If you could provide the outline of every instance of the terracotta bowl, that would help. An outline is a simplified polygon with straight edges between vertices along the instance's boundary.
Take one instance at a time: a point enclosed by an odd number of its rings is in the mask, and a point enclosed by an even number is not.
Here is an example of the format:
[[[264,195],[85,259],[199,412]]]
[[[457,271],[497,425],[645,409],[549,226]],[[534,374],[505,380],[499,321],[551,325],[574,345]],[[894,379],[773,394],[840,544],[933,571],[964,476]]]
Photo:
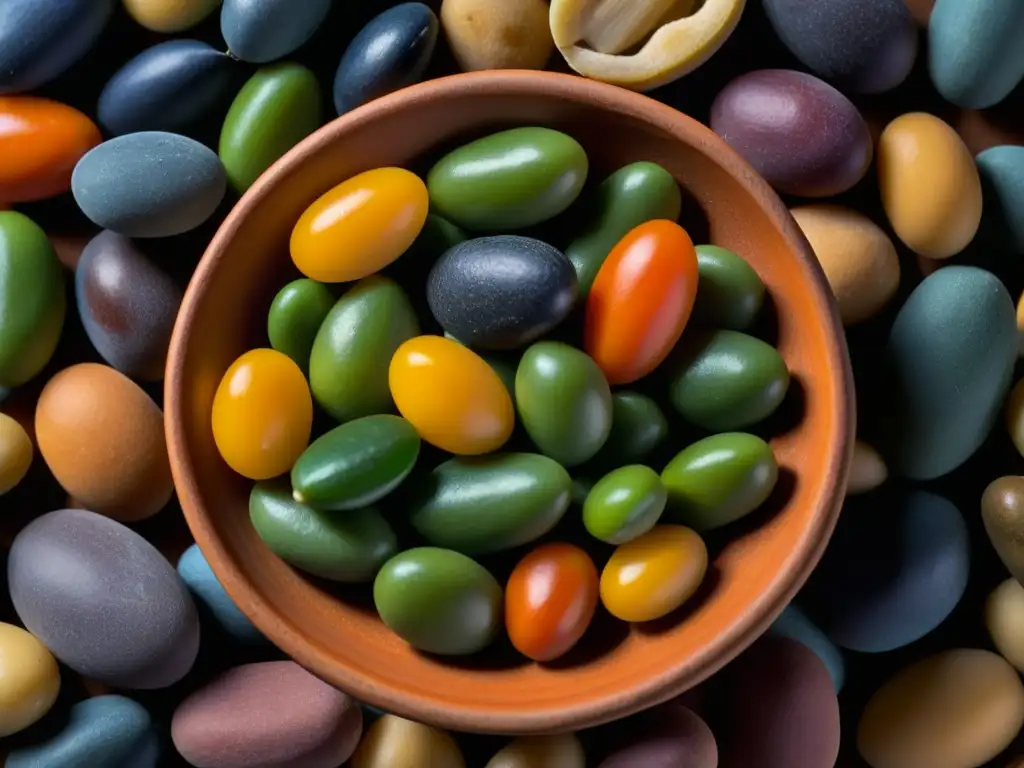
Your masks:
[[[713,674],[758,637],[804,583],[826,546],[843,498],[854,433],[852,381],[842,328],[823,273],[781,201],[760,177],[707,128],[673,109],[629,91],[567,75],[506,71],[459,75],[418,85],[375,101],[325,126],[279,160],[241,199],[212,240],[185,295],[172,340],[165,385],[166,425],[175,482],[189,526],[228,593],[278,647],[323,679],[371,705],[407,717],[458,730],[513,734],[577,729],[616,719],[676,696]],[[621,627],[615,643],[591,627],[576,663],[530,664],[446,663],[420,655],[388,631],[370,609],[341,600],[344,591],[309,580],[273,555],[258,538],[246,514],[250,484],[231,472],[216,452],[211,429],[211,405],[218,382],[233,359],[250,347],[265,346],[265,317],[271,298],[289,274],[288,235],[304,208],[329,188],[358,172],[384,165],[405,165],[465,136],[520,124],[551,126],[572,134],[587,148],[594,180],[629,162],[650,159],[670,170],[702,211],[711,241],[744,254],[765,280],[778,316],[778,345],[802,394],[802,417],[771,443],[788,482],[777,512],[727,543],[714,560],[715,584],[682,618],[652,627]]]

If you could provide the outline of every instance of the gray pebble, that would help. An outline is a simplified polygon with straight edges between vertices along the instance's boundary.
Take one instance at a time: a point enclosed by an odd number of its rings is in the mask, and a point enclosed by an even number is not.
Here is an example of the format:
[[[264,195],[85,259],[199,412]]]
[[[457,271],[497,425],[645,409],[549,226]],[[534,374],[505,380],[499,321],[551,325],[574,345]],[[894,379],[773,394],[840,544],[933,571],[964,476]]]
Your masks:
[[[111,139],[90,150],[78,163],[73,172],[71,185],[74,198],[85,215],[99,226],[129,237],[166,237],[190,231],[203,223],[215,212],[226,191],[226,173],[216,153],[197,141],[176,134],[153,131],[128,134]]]
[[[85,510],[65,509],[42,515],[23,529],[13,541],[8,558],[8,584],[13,605],[24,626],[50,649],[57,659],[84,676],[117,688],[156,689],[176,683],[191,669],[199,648],[199,616],[185,585],[162,554],[136,532],[111,519]]]

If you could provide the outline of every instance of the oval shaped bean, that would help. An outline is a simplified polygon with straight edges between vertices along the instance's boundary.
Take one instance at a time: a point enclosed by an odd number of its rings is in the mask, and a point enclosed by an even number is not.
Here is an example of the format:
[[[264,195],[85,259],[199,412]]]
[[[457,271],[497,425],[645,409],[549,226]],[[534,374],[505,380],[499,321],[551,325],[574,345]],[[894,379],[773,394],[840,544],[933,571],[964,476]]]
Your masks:
[[[502,235],[468,240],[449,249],[435,262],[427,281],[427,300],[433,315],[445,331],[467,346],[486,349],[515,349],[535,341],[559,325],[570,313],[578,295],[576,276],[569,261],[555,247],[534,238],[512,235]]]
[[[745,331],[752,325],[764,302],[765,287],[759,275],[743,258],[731,251],[715,245],[699,245],[695,247],[698,264],[698,285],[692,316],[695,323],[706,327]]]
[[[698,271],[697,256],[689,236],[678,224],[664,220],[656,220],[639,225],[628,233],[611,251],[598,273],[587,299],[583,347],[604,373],[608,383],[614,385],[629,384],[651,373],[666,357],[679,340],[690,316],[697,291]]]
[[[400,413],[415,427],[421,438],[441,449],[459,455],[476,455],[498,450],[511,436],[515,417],[511,398],[503,382],[489,365],[475,353],[456,342],[437,336],[419,336],[403,343],[397,350],[391,360],[388,377],[391,394]]]
[[[495,69],[543,69],[554,48],[548,21],[548,5],[542,0],[517,0],[495,3],[488,0],[442,0],[440,18],[447,39],[457,62],[464,72]]]
[[[11,599],[20,620],[61,662],[78,673],[108,686],[146,690],[165,688],[181,680],[191,670],[199,650],[200,629],[198,614],[188,591],[164,556],[138,533],[111,519],[86,510],[64,509],[39,516],[19,532],[11,546],[7,570]]]
[[[362,104],[419,81],[423,75],[432,58],[438,34],[439,22],[433,11],[428,6],[418,2],[405,2],[388,9],[376,16],[357,33],[343,53],[334,78],[333,99],[338,116]]]
[[[127,237],[106,230],[94,237],[83,250],[75,270],[75,292],[80,319],[90,341],[106,362],[127,375],[146,381],[160,381],[163,376],[172,331],[183,294],[172,278],[139,251]]]
[[[927,258],[941,259],[956,255],[972,241],[979,227],[982,210],[982,193],[979,173],[970,153],[954,129],[938,118],[926,113],[917,112],[902,115],[888,124],[878,140],[877,159],[878,184],[886,214],[895,233],[910,249]]]
[[[693,424],[709,431],[722,432],[741,429],[757,423],[773,413],[784,400],[791,378],[779,351],[759,339],[736,331],[722,330],[709,332],[691,332],[682,339],[672,362],[673,373],[670,392],[671,401],[678,413]]]
[[[599,186],[594,195],[594,212],[580,232],[575,235],[565,251],[577,274],[581,296],[587,295],[602,265],[612,250],[627,233],[644,222],[659,219],[676,221],[681,213],[682,199],[680,190],[675,178],[666,170],[653,162],[641,161],[624,166],[607,177]]]
[[[667,501],[667,491],[658,474],[648,467],[640,465],[632,465],[618,468],[601,478],[587,494],[583,507],[583,522],[588,532],[595,537],[610,544],[618,545],[632,540],[652,529],[661,516]]]
[[[663,617],[681,606],[696,591],[703,579],[708,565],[708,554],[704,543],[694,531],[678,525],[659,525],[639,537],[617,547],[601,573],[600,594],[603,605],[615,617],[628,622],[644,622]]]
[[[98,120],[110,135],[119,135],[142,131],[184,132],[228,100],[234,87],[237,61],[201,40],[168,40],[146,49],[122,66],[107,82],[99,97],[97,108]]]
[[[193,692],[178,705],[171,720],[170,734],[175,749],[189,765],[213,768],[241,768],[245,766],[304,766],[311,768],[342,765],[356,749],[362,730],[362,713],[358,704],[345,694],[316,677],[292,661],[269,661],[238,666],[226,671]]]
[[[44,716],[56,701],[60,688],[60,675],[56,660],[42,642],[22,628],[6,623],[0,623],[0,737],[7,737],[28,727]]]
[[[168,34],[184,31],[198,24],[215,10],[220,4],[221,0],[122,0],[124,7],[136,22],[151,31]]]
[[[853,210],[831,205],[793,207],[791,213],[807,239],[824,271],[837,302],[844,326],[867,320],[876,314],[895,294],[900,282],[900,263],[894,246],[884,231],[868,218]]]
[[[393,407],[389,383],[389,366],[395,353],[401,345],[420,333],[415,312],[402,288],[395,282],[381,275],[375,275],[359,282],[345,293],[328,313],[315,337],[309,359],[309,380],[311,391],[318,404],[337,420],[343,422],[364,416],[392,411]]]
[[[7,493],[14,488],[23,480],[31,465],[34,451],[32,442],[28,434],[18,421],[6,414],[0,413],[0,495]]]
[[[287,355],[305,372],[309,369],[311,353],[318,334],[335,303],[335,297],[324,284],[304,277],[286,284],[276,295],[268,313],[268,338],[272,348]]]
[[[798,0],[765,0],[766,15],[776,34],[796,57],[819,76],[861,93],[878,93],[894,89],[908,77],[919,49],[917,29],[904,0],[871,0],[858,6],[839,0],[826,0],[817,4],[813,13],[806,13],[807,7]]]
[[[878,412],[877,444],[892,471],[920,481],[939,477],[959,467],[982,445],[996,419],[1011,381],[1018,350],[1018,340],[1013,303],[1003,283],[992,273],[973,267],[954,265],[941,268],[922,281],[906,300],[891,327],[880,361],[887,402]]]
[[[130,237],[167,237],[184,233],[199,226],[213,215],[225,195],[227,182],[223,166],[213,151],[196,141],[176,134],[157,131],[145,131],[115,137],[95,147],[82,157],[72,173],[71,187],[76,202],[84,214],[97,225]]]
[[[383,565],[397,550],[397,540],[390,526],[377,510],[371,507],[350,511],[342,515],[317,511],[295,500],[287,483],[277,480],[257,483],[252,489],[249,500],[250,519],[257,533],[270,550],[290,564],[308,573],[338,582],[351,583],[370,582]]]
[[[581,145],[565,133],[543,127],[522,127],[499,132],[466,144],[447,154],[432,167],[427,178],[431,207],[449,221],[471,230],[495,231],[523,229],[553,218],[568,208],[581,193],[588,171],[588,158]]]
[[[381,414],[356,419],[331,430],[315,440],[298,458],[291,470],[291,480],[296,500],[316,508],[334,511],[354,509],[372,504],[393,491],[411,472],[419,455],[420,439],[412,425],[403,419],[389,414]]]
[[[245,477],[256,480],[270,479],[289,471],[308,443],[312,427],[312,402],[305,378],[296,364],[284,354],[270,349],[257,349],[247,352],[235,360],[225,373],[215,393],[212,410],[212,424],[214,439],[221,455],[232,469]]]
[[[748,515],[766,501],[775,487],[779,472],[771,447],[760,438],[746,433],[721,433],[700,440],[684,449],[672,459],[662,472],[661,478],[667,491],[669,515],[700,532],[720,527]]]
[[[224,0],[220,17],[220,27],[222,36],[232,54],[243,61],[260,64],[270,62],[288,55],[306,43],[326,19],[331,9],[331,0],[307,0],[299,5],[290,0]]]
[[[466,764],[455,740],[446,732],[389,714],[384,714],[367,730],[352,758],[352,768],[403,768],[428,764],[432,768],[466,768]]]
[[[441,655],[465,655],[475,653],[490,644],[500,628],[503,594],[501,586],[487,570],[466,556],[450,550],[427,547],[405,550],[385,563],[374,581],[374,601],[382,621],[396,634],[418,650]]]
[[[267,642],[261,632],[235,604],[217,578],[208,562],[197,544],[192,544],[179,558],[176,568],[178,575],[188,587],[194,598],[203,604],[218,626],[222,629],[234,640],[247,644],[260,644]]]
[[[610,433],[612,420],[612,401],[608,383],[595,362],[584,353],[561,342],[541,341],[528,348],[521,359],[516,373],[515,388],[516,405],[525,430],[540,451],[566,466],[574,466],[591,459],[605,443]]]
[[[857,728],[856,741],[859,752],[873,768],[969,768],[985,764],[1008,747],[1024,723],[1024,688],[1015,670],[1003,659],[988,651],[973,649],[955,649],[928,657],[903,669],[876,691],[862,712]]]
[[[42,230],[25,215],[12,211],[0,211],[0,304],[4,309],[0,319],[0,386],[13,387],[23,384],[35,377],[46,365],[54,353],[62,331],[66,309],[63,271],[51,244]]]
[[[579,739],[573,734],[561,734],[557,735],[520,737],[505,746],[488,761],[485,768],[577,768],[585,768],[586,756]]]
[[[471,555],[483,554],[512,548],[534,540],[550,531],[561,519],[569,507],[571,479],[565,469],[552,459],[535,454],[511,453],[469,458],[454,458],[440,464],[423,483],[423,488],[409,503],[411,524],[431,544]],[[481,508],[488,510],[486,515],[480,515]]]
[[[321,126],[323,108],[319,84],[313,72],[297,63],[279,63],[262,68],[252,75],[234,98],[221,129],[218,151],[230,184],[239,193],[246,191],[262,173],[294,146]]]
[[[113,11],[114,0],[6,0],[3,14],[0,18],[0,93],[7,93],[34,90],[62,74],[83,57],[92,47],[100,36]]]
[[[711,109],[710,127],[742,155],[777,191],[805,197],[827,197],[847,191],[863,178],[872,162],[873,144],[867,125],[855,106],[839,91],[812,75],[790,70],[767,69],[746,73],[731,81],[716,97]]]
[[[645,395],[630,391],[620,390],[612,393],[612,426],[607,440],[592,460],[596,467],[614,468],[631,464],[642,463],[657,446],[661,444],[668,434],[668,422],[657,403]]]
[[[514,648],[534,661],[550,661],[563,655],[578,642],[591,622],[598,602],[598,573],[589,556],[582,550],[570,544],[554,542],[538,546],[517,563],[506,584],[505,601],[505,626]]]
[[[73,169],[82,156],[103,140],[98,128],[86,115],[71,107],[52,100],[28,96],[0,96],[0,154],[5,158],[0,170],[0,200],[9,203],[29,202],[48,198],[67,191],[70,187]]]
[[[160,755],[160,738],[150,715],[141,704],[121,695],[100,695],[80,701],[71,707],[66,725],[48,738],[11,750],[5,764],[6,768],[41,768],[45,766],[76,766],[129,765],[135,768],[156,768]]]
[[[1024,587],[1015,578],[1009,577],[990,593],[985,605],[985,620],[989,635],[999,653],[1019,671],[1024,669],[1024,596]]]
[[[402,168],[386,167],[363,172],[343,182],[322,195],[306,209],[293,229],[290,244],[291,259],[303,274],[313,279],[329,283],[359,280],[377,272],[396,260],[412,245],[425,223],[428,206],[427,189],[417,175]]]

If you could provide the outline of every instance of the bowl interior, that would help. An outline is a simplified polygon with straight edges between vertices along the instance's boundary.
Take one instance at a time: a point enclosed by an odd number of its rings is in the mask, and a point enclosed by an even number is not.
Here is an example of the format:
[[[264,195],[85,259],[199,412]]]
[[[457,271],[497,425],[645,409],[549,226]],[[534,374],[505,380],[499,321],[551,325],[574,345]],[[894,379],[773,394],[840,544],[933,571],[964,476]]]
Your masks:
[[[715,672],[758,635],[799,588],[823,550],[841,502],[852,438],[851,383],[846,349],[824,278],[780,201],[754,172],[702,125],[642,96],[578,78],[549,74],[507,72],[457,76],[420,85],[377,101],[325,127],[286,156],[249,191],[217,233],[188,290],[173,338],[166,385],[168,435],[177,486],[190,527],[228,592],[277,645],[315,673],[362,700],[395,713],[461,730],[515,733],[565,730],[615,719],[677,694]],[[646,627],[599,621],[567,660],[548,665],[499,660],[501,655],[444,662],[417,654],[382,625],[365,599],[343,600],[337,587],[308,579],[272,555],[255,534],[246,513],[250,484],[232,473],[217,455],[210,426],[211,403],[220,377],[235,357],[252,346],[265,346],[265,315],[271,299],[289,273],[288,238],[303,209],[327,189],[358,172],[384,165],[408,165],[454,140],[524,123],[558,128],[576,137],[588,152],[593,180],[633,160],[653,160],[672,172],[698,209],[696,241],[705,238],[742,254],[762,276],[775,303],[778,345],[793,375],[793,404],[801,414],[771,441],[783,472],[780,487],[757,524],[733,530],[714,560],[711,583],[681,614]]]

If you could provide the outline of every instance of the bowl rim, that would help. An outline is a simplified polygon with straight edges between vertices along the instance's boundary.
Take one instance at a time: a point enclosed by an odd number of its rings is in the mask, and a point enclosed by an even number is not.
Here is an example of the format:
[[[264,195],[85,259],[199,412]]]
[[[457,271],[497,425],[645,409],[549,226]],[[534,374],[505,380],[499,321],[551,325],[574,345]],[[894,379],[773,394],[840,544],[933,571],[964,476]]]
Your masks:
[[[856,416],[852,370],[842,323],[825,274],[792,216],[770,185],[727,143],[694,118],[642,94],[575,75],[527,70],[495,70],[456,74],[413,85],[366,103],[317,129],[273,164],[240,198],[211,239],[185,291],[172,334],[165,372],[165,431],[175,488],[189,529],[230,598],[276,646],[309,671],[363,703],[411,719],[459,731],[516,734],[576,730],[616,720],[678,696],[712,676],[754,642],[786,607],[813,571],[824,552],[841,510],[853,454]],[[735,624],[668,674],[652,676],[632,688],[564,707],[553,717],[550,710],[537,713],[483,711],[474,713],[433,700],[421,700],[381,686],[338,664],[292,629],[251,585],[228,554],[203,507],[184,425],[181,393],[187,385],[183,366],[206,284],[224,256],[226,247],[256,204],[272,195],[277,181],[308,156],[317,153],[353,128],[405,109],[407,105],[454,93],[457,88],[465,97],[477,94],[533,95],[540,90],[551,96],[638,119],[694,146],[725,171],[759,204],[811,277],[815,312],[825,325],[833,375],[830,381],[832,400],[839,404],[835,431],[830,440],[831,457],[825,483],[829,493],[794,546],[790,568],[776,578],[775,584],[746,606]]]

